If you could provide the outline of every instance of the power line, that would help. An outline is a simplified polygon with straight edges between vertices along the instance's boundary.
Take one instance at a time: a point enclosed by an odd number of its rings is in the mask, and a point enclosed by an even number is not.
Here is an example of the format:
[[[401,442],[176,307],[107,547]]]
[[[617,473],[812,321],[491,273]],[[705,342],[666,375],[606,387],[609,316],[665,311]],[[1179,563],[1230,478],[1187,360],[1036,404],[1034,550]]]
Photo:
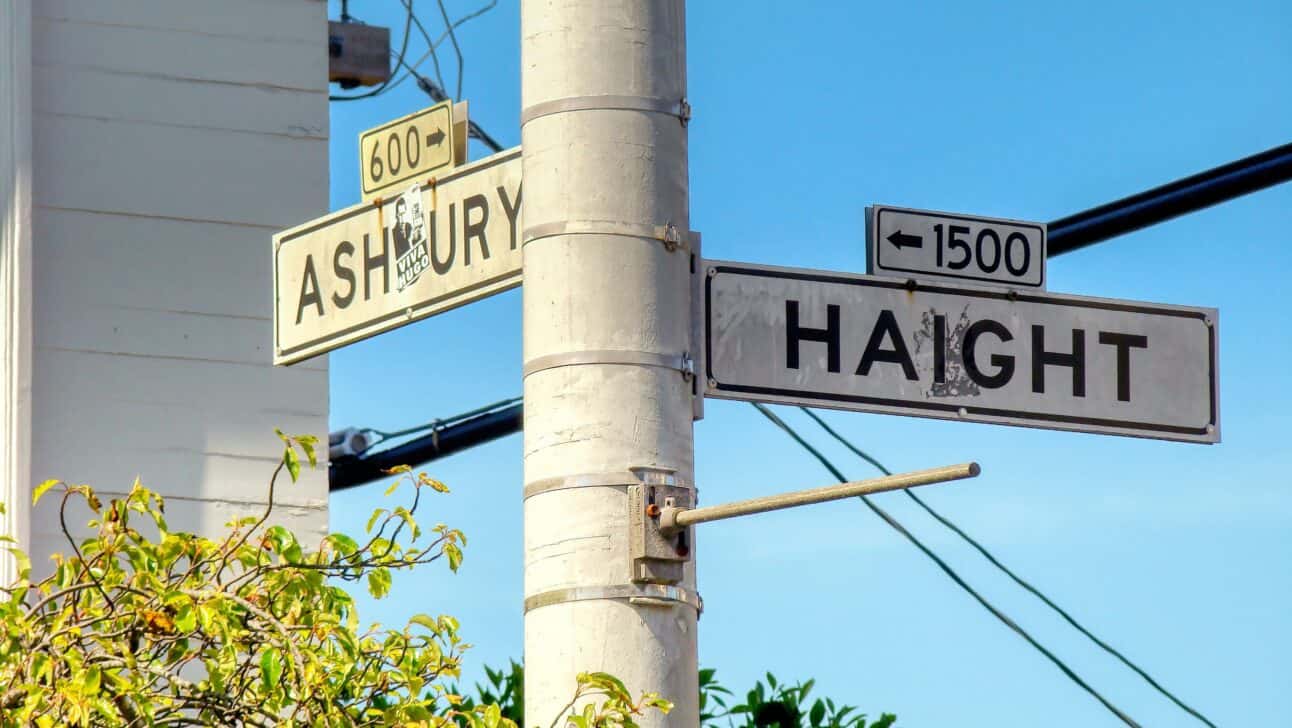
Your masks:
[[[902,491],[931,516],[963,539],[991,563],[1021,587],[1035,596],[1052,609],[1080,633],[1124,664],[1177,706],[1211,728],[1217,727],[1199,712],[1184,703],[1161,685],[1137,665],[1092,633],[1038,589],[1020,577],[998,560],[993,554],[954,523],[935,510],[909,489]],[[863,451],[831,427],[817,414],[807,407],[799,407],[803,411],[837,441],[888,476],[892,472],[874,458]]]
[[[453,98],[457,99],[461,98],[462,83],[464,72],[464,59],[459,45],[456,36],[453,24],[449,19],[443,0],[436,0],[443,20],[446,27],[457,58],[458,68],[456,92]]]
[[[408,69],[408,73],[416,77],[418,87],[434,101],[438,103],[448,99],[446,92],[429,79],[419,74],[412,67],[405,65]],[[474,120],[468,120],[468,136],[480,141],[496,153],[503,151],[503,146],[490,135]]]
[[[465,23],[480,16],[493,9],[497,4],[497,0],[490,0],[484,5],[454,21],[434,42],[430,44],[427,51],[416,61],[411,66],[405,65],[410,71],[414,71],[429,58],[434,58],[434,62],[437,69],[437,78],[442,89],[444,83],[438,72],[438,58],[435,54],[435,50],[449,37],[451,31],[461,26]],[[392,90],[402,84],[411,74],[407,73],[391,85],[390,89]]]
[[[987,600],[965,581],[960,575],[893,517],[865,496],[860,499],[878,516],[907,539],[940,567],[944,573],[998,619],[1046,657],[1071,680],[1095,698],[1108,710],[1120,719],[1129,727],[1140,728],[1139,724],[1119,709],[1087,683],[1061,660],[1033,638],[1029,633]],[[812,455],[841,482],[849,482],[842,472],[818,450],[806,441],[800,434],[763,404],[750,403],[760,412]]]
[[[418,17],[414,14],[414,22],[427,45],[428,49],[428,55],[432,58],[435,70],[436,78],[442,88],[444,84],[438,57],[435,51],[435,44]],[[411,0],[401,0],[411,13]],[[400,80],[407,79],[408,72]],[[399,62],[405,65],[402,57]],[[408,73],[412,72],[411,66]],[[425,59],[426,55],[422,57]]]

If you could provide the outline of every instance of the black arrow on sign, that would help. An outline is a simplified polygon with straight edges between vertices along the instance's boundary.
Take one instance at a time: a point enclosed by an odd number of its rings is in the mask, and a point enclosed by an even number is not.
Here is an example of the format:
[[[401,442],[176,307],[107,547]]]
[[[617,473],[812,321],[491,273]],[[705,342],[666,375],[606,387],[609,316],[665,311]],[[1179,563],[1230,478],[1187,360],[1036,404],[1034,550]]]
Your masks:
[[[426,136],[425,139],[427,146],[439,146],[443,141],[445,137],[443,130],[437,128],[433,133]]]
[[[905,247],[922,248],[922,237],[916,235],[904,234],[899,230],[887,237],[887,240],[900,250],[901,248]]]

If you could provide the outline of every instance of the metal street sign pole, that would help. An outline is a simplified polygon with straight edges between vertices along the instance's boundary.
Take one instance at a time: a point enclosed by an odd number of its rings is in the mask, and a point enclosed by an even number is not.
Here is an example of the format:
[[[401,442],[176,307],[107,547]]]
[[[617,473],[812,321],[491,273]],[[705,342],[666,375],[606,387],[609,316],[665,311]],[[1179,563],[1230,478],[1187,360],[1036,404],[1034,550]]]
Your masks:
[[[1217,310],[1034,292],[1002,291],[811,270],[705,261],[706,396],[1203,443],[1220,440],[1217,366],[1218,316]]]
[[[522,142],[525,186],[523,319],[524,361],[525,716],[530,725],[549,725],[569,699],[580,671],[603,670],[619,676],[632,691],[655,690],[676,703],[670,716],[648,713],[639,720],[650,727],[698,725],[696,630],[699,605],[692,562],[673,551],[639,557],[629,548],[628,487],[693,489],[692,380],[683,367],[692,343],[686,109],[685,7],[682,0],[523,0],[521,4]],[[679,231],[660,240],[658,229]]]

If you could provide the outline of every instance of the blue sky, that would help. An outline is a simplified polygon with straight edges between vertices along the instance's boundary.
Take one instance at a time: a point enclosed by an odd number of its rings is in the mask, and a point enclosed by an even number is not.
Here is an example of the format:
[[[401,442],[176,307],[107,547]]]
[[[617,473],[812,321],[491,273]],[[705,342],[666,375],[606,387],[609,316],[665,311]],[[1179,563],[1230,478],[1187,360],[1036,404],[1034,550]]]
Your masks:
[[[1047,221],[1292,140],[1292,6],[1284,2],[1177,3],[723,3],[692,1],[688,10],[692,222],[712,258],[857,272],[865,270],[862,210],[878,203]],[[973,459],[984,467],[978,480],[926,489],[922,495],[1099,634],[1220,725],[1285,725],[1292,682],[1292,449],[1286,444],[1292,389],[1282,383],[1292,347],[1285,311],[1292,305],[1292,185],[1285,185],[1049,261],[1050,291],[1220,308],[1222,444],[1207,446],[829,411],[827,421],[896,471]],[[972,601],[918,552],[856,502],[847,501],[700,527],[698,584],[707,604],[700,631],[700,657],[729,687],[744,689],[767,668],[786,679],[817,678],[818,691],[873,713],[896,712],[901,726],[1090,726],[1119,724],[1102,707]],[[520,293],[513,291],[345,348],[331,355],[331,425],[398,429],[516,395],[521,390]],[[427,516],[465,529],[471,539],[462,573],[452,577],[435,569],[397,579],[393,599],[364,605],[365,617],[398,623],[417,611],[454,613],[475,648],[468,672],[521,655],[521,437],[515,435],[426,467],[454,489]],[[1125,711],[1145,726],[1198,725],[1014,585],[898,493],[877,498],[982,591]],[[697,481],[708,504],[826,483],[830,476],[746,404],[711,400],[696,430]],[[504,0],[459,30],[472,117],[507,147],[519,143],[519,7]],[[410,82],[376,99],[332,105],[331,207],[358,202],[357,133],[430,104]],[[332,528],[358,532],[385,488],[376,484],[332,497]],[[400,35],[403,11],[394,1],[351,0],[351,13]],[[780,410],[856,478],[872,472],[792,410]],[[418,13],[434,34],[442,27],[435,4],[421,0]],[[439,54],[449,88],[456,84],[456,61],[447,43]],[[474,3],[447,0],[453,18],[474,9]]]

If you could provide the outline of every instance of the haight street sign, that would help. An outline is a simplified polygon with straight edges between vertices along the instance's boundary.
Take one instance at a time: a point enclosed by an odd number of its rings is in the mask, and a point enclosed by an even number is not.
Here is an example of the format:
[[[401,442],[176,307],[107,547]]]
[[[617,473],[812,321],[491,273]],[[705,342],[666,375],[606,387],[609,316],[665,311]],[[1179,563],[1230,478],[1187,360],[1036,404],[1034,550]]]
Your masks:
[[[521,198],[521,150],[517,147],[455,170],[430,185],[416,185],[375,203],[364,203],[331,214],[273,236],[274,308],[274,365],[289,364],[520,285],[523,265],[519,225]]]
[[[867,273],[909,279],[940,278],[1012,288],[1046,289],[1047,227],[1038,223],[874,205],[866,209]]]
[[[1032,292],[1016,293],[938,283],[914,285],[878,277],[705,260],[704,305],[706,396],[1204,443],[1219,442],[1217,358],[1218,316],[1217,310]]]

